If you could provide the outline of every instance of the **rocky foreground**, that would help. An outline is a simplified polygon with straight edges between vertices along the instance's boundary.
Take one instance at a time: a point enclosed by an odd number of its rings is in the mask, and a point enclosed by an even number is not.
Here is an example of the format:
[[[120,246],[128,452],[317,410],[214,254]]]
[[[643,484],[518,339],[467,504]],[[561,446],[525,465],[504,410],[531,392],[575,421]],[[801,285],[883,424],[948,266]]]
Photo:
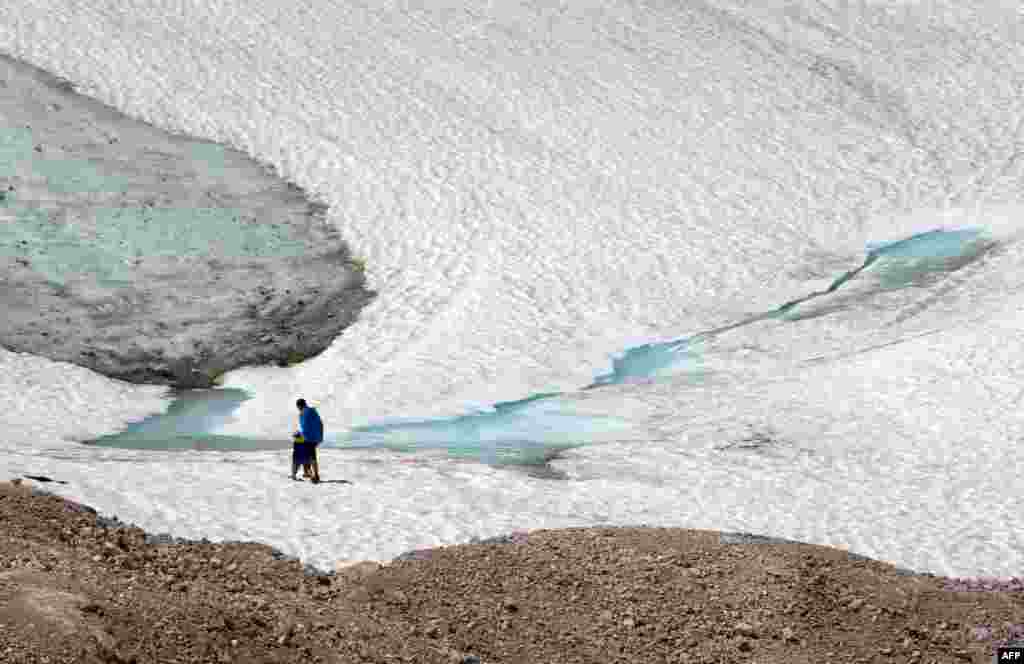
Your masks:
[[[1024,593],[1017,591],[966,592],[942,577],[908,574],[882,562],[851,558],[845,551],[805,544],[724,544],[716,531],[648,528],[575,529],[534,532],[489,543],[452,546],[404,556],[387,565],[340,563],[336,572],[321,574],[261,544],[169,541],[103,517],[88,508],[16,483],[0,483],[0,659],[3,663],[152,662],[522,663],[526,664],[642,662],[794,664],[893,662],[941,663],[990,662],[997,643],[1013,636],[1024,620]]]

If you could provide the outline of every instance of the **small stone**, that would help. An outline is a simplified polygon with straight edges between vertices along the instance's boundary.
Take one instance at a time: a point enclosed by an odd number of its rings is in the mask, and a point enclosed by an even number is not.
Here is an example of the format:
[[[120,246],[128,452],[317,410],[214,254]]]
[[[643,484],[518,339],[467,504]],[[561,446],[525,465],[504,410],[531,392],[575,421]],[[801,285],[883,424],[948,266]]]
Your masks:
[[[349,581],[359,581],[371,575],[383,567],[378,563],[373,561],[359,561],[344,560],[336,562],[335,569],[337,575]]]
[[[239,568],[238,567],[237,563],[232,563],[227,566],[226,570],[229,572],[233,572],[237,570]]]
[[[505,599],[503,602],[503,607],[506,611],[513,612],[518,611],[518,606],[513,600],[509,599]]]
[[[880,654],[887,655],[888,655],[892,654],[893,650],[892,648],[883,648],[879,650]]]
[[[289,637],[285,634],[278,637],[277,642],[278,645],[284,645],[286,642],[288,638]]]
[[[635,620],[632,618],[625,618],[621,623],[624,627],[631,628],[635,626]]]
[[[735,625],[735,631],[739,634],[745,636],[754,638],[758,637],[758,633],[755,627],[748,623],[742,622]]]
[[[865,600],[861,598],[857,598],[849,601],[848,608],[851,610],[857,610],[865,604]]]
[[[613,613],[609,610],[603,610],[599,616],[602,621],[610,621],[613,617]]]
[[[781,633],[784,640],[791,642],[798,640],[793,629],[787,627],[783,628]]]
[[[215,567],[219,567],[222,563],[222,562],[219,558],[215,557],[214,557],[210,559],[210,564]]]
[[[94,562],[101,562],[104,558],[100,555],[98,554],[93,556],[91,560]]]

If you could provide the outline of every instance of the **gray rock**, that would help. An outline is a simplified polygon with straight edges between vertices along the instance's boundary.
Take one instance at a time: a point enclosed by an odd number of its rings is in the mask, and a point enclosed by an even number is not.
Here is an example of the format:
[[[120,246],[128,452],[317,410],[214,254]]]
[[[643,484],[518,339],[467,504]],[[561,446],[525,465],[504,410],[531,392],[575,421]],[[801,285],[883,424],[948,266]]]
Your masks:
[[[55,482],[59,484],[67,484],[67,481],[57,480],[46,476],[38,475],[24,475],[25,479],[30,479],[42,483],[48,483]]]
[[[720,543],[725,544],[802,544],[803,542],[781,538],[740,532],[720,532]],[[919,572],[901,567],[895,567],[895,574],[902,576],[935,576],[932,574]],[[857,553],[847,552],[848,558],[855,561],[868,561],[874,559]]]
[[[510,533],[481,539],[475,536],[470,539],[470,544],[516,544],[525,542],[528,536],[526,532],[514,532]]]
[[[303,567],[303,572],[305,576],[317,578],[326,577],[330,577],[334,575],[334,571],[328,571],[318,568],[311,564],[305,564]]]
[[[740,532],[720,532],[720,543],[725,544],[796,544],[801,542],[776,537]]]
[[[339,233],[325,219],[326,208],[239,151],[163,131],[79,94],[51,74],[0,55],[0,79],[8,81],[0,102],[13,167],[0,209],[15,221],[0,224],[0,310],[5,311],[0,346],[74,364],[129,382],[171,385],[182,388],[209,387],[225,371],[247,365],[294,363],[322,352],[355,318],[374,293],[366,289],[362,265],[353,260]]]
[[[133,524],[125,523],[115,516],[108,517],[106,516],[98,515],[96,519],[97,525],[104,528],[113,529],[133,527]]]
[[[431,557],[431,549],[419,549],[405,552],[394,558],[392,562],[405,561],[425,560]]]
[[[148,544],[162,545],[167,544],[188,544],[192,543],[191,541],[173,536],[168,533],[150,534],[147,533],[144,537],[145,542]]]
[[[288,555],[276,549],[272,549],[271,554],[272,558],[276,560],[289,561],[294,560],[298,560],[298,558],[293,556]]]

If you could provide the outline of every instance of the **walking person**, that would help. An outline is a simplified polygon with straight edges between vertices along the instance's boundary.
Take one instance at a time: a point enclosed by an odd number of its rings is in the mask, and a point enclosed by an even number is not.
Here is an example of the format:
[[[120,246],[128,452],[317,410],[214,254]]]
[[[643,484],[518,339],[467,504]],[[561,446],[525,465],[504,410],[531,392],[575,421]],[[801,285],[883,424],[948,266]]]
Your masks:
[[[295,432],[296,439],[301,436],[303,443],[296,442],[293,454],[293,464],[292,477],[296,480],[295,474],[299,465],[307,466],[307,471],[311,469],[312,483],[320,483],[320,478],[317,454],[318,445],[323,441],[323,423],[316,409],[308,405],[304,399],[300,398],[296,403],[299,414],[300,431]]]

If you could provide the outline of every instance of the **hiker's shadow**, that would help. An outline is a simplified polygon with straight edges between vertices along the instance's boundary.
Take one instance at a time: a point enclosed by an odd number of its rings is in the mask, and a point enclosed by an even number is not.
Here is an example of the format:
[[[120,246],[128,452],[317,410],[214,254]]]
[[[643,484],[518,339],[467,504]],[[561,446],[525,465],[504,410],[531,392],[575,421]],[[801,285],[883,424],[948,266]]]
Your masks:
[[[333,480],[321,480],[318,484],[333,484],[331,483],[340,484],[352,484],[352,482],[348,480],[342,479],[337,479]]]

